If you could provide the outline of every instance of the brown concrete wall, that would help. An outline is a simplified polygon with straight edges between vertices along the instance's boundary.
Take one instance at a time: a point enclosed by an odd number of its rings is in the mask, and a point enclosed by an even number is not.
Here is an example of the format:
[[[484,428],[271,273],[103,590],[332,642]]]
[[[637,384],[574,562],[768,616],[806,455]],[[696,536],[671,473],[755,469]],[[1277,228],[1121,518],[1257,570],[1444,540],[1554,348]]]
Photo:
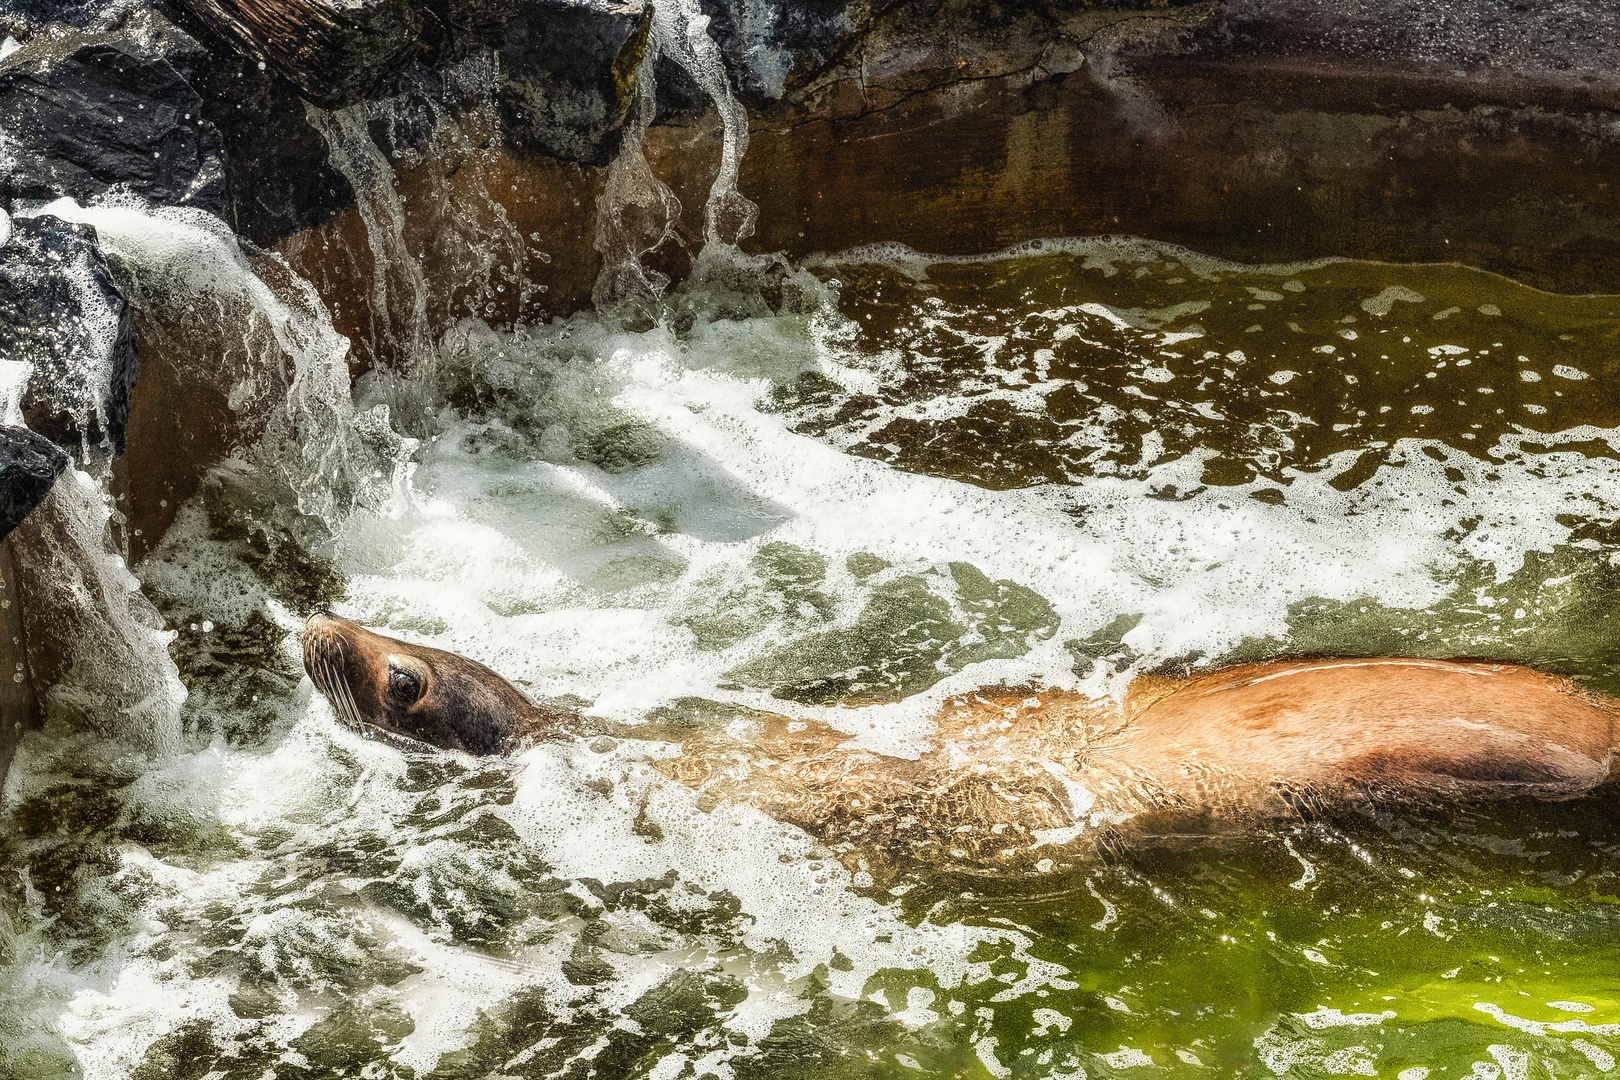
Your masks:
[[[866,115],[778,126],[758,118],[741,185],[762,207],[758,247],[801,255],[887,240],[942,254],[978,254],[1039,237],[1121,233],[1178,243],[1204,253],[1245,261],[1285,261],[1334,256],[1409,262],[1460,261],[1561,293],[1620,289],[1620,145],[1611,104],[1593,94],[1562,111],[1484,103],[1480,87],[1423,73],[1261,58],[1217,62],[1160,56],[1136,63],[1125,96],[1117,78],[1105,83],[1087,69],[1025,87],[1005,79],[938,91]]]

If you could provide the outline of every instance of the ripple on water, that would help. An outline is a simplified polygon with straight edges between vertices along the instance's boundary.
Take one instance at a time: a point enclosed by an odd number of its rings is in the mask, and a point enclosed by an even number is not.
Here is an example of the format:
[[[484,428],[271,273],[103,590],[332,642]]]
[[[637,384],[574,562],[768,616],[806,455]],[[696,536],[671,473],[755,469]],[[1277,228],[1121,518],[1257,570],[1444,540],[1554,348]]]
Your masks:
[[[1332,262],[1245,268],[1135,241],[1046,243],[975,261],[872,248],[815,265],[837,303],[818,312],[622,333],[585,318],[504,333],[469,321],[442,343],[439,433],[419,449],[409,495],[386,512],[331,523],[297,514],[293,493],[238,469],[216,477],[141,571],[189,685],[186,753],[155,761],[54,719],[25,745],[7,790],[0,897],[0,1064],[26,1076],[284,1075],[868,1076],[918,1072],[1037,1076],[1196,1074],[1577,1075],[1613,1068],[1620,1010],[1611,985],[1620,931],[1613,856],[1620,846],[1603,791],[1587,799],[1304,820],[1229,836],[1165,832],[1076,861],[1056,847],[1025,876],[933,868],[884,881],[753,807],[704,799],[655,768],[661,743],[558,741],[501,761],[406,757],[344,731],[298,676],[297,615],[322,604],[401,636],[472,654],[542,696],[616,719],[722,730],[764,710],[820,721],[878,752],[917,754],[941,701],[985,684],[1116,687],[1130,674],[1295,653],[1495,656],[1532,662],[1619,691],[1612,649],[1620,496],[1610,395],[1617,317],[1612,297],[1552,297],[1467,269]]]

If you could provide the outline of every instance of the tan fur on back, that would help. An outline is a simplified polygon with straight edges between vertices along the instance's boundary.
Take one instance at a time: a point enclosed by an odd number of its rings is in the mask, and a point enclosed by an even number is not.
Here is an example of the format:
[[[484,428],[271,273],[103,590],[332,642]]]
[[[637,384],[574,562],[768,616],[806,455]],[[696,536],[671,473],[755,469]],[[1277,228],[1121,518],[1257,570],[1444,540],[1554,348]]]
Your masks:
[[[1398,659],[1283,661],[1246,665],[1184,680],[1146,677],[1134,681],[1122,705],[1061,690],[991,687],[947,701],[938,716],[934,749],[913,761],[846,748],[847,735],[822,723],[766,714],[723,730],[686,736],[681,755],[658,763],[664,773],[717,798],[743,801],[804,827],[855,864],[875,870],[911,862],[972,872],[1032,871],[1040,860],[1093,841],[1101,826],[1164,815],[1246,817],[1292,812],[1302,805],[1404,799],[1575,795],[1601,783],[1608,773],[1617,715],[1614,703],[1586,693],[1566,680],[1517,666]]]
[[[1190,778],[1202,769],[1218,773],[1239,791],[1263,784],[1285,784],[1334,794],[1412,792],[1448,796],[1531,794],[1549,798],[1583,791],[1606,778],[1613,743],[1615,707],[1563,679],[1518,666],[1407,659],[1333,659],[1246,665],[1195,678],[1133,715],[1124,751],[1134,764],[1191,795],[1196,786]]]

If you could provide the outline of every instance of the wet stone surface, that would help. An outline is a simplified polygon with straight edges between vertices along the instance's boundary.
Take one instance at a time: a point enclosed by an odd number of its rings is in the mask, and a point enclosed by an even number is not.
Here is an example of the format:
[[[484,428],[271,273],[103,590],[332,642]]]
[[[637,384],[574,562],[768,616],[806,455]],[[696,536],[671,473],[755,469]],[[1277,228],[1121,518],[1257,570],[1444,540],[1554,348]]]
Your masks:
[[[135,328],[129,305],[113,278],[92,227],[65,222],[51,214],[12,220],[9,241],[0,247],[0,359],[31,365],[19,403],[28,424],[84,458],[94,450],[122,451],[139,362]]]
[[[226,203],[225,176],[218,135],[202,117],[203,101],[191,84],[164,56],[147,54],[143,43],[123,35],[41,35],[0,61],[0,122],[8,135],[0,164],[0,193],[7,199],[88,198],[118,188],[163,204],[191,205],[221,213]]]
[[[56,478],[68,464],[69,458],[57,445],[43,436],[24,428],[0,427],[0,538],[9,533],[48,493]]]

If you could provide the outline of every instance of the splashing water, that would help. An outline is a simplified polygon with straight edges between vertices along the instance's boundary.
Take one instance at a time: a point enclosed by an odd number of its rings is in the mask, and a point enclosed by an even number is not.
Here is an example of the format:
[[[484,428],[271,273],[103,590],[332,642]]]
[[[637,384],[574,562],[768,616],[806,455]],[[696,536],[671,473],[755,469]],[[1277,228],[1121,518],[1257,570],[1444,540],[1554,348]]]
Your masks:
[[[487,165],[492,156],[494,57],[480,53],[442,71],[412,70],[398,95],[331,112],[306,104],[307,118],[327,142],[331,163],[352,185],[370,259],[369,344],[380,353],[366,359],[404,371],[430,370],[435,361],[434,298],[424,267],[430,249],[436,258],[436,270],[458,281],[469,315],[489,315],[495,293],[508,293],[520,309],[541,290],[521,273],[529,249],[500,202],[490,196]],[[396,176],[404,169],[429,181],[409,213]],[[448,163],[448,170],[427,163]]]
[[[146,340],[189,377],[224,391],[249,440],[247,447],[297,492],[302,511],[327,519],[339,519],[355,502],[388,497],[396,440],[388,432],[386,410],[361,419],[355,415],[348,386],[347,341],[335,332],[316,292],[277,255],[246,256],[230,228],[204,211],[110,203],[84,208],[66,199],[45,205],[40,212],[95,226],[102,248],[135,308],[153,314]]]
[[[660,310],[665,285],[640,260],[667,238],[680,207],[651,173],[639,144],[653,104],[649,58],[624,150],[609,177],[598,300],[641,304],[644,317],[495,329],[477,317],[432,340],[426,283],[372,122],[402,123],[390,106],[311,116],[360,194],[368,245],[378,254],[372,301],[405,313],[401,380],[362,381],[357,424],[342,344],[307,290],[280,262],[245,259],[227,233],[199,218],[111,207],[76,210],[100,228],[140,303],[202,306],[249,327],[225,368],[249,410],[267,410],[265,456],[281,483],[233,463],[214,474],[140,569],[191,691],[164,732],[172,753],[153,762],[60,717],[19,755],[6,798],[0,879],[0,1067],[30,1075],[1032,1076],[1526,1071],[1535,1062],[1572,1076],[1620,1053],[1620,1015],[1600,974],[1613,966],[1616,873],[1607,865],[1619,841],[1598,800],[1278,824],[1255,834],[1086,857],[1062,836],[1023,851],[1027,874],[937,865],[884,873],[747,803],[708,799],[658,768],[673,745],[624,736],[535,745],[506,761],[407,755],[355,738],[299,677],[295,613],[324,607],[494,666],[538,699],[626,723],[745,733],[750,716],[777,712],[834,727],[853,747],[914,756],[928,747],[944,700],[989,684],[1117,691],[1134,674],[1306,651],[1531,659],[1612,691],[1620,416],[1578,384],[1615,377],[1613,298],[1547,296],[1464,269],[1336,263],[1243,268],[1156,245],[1100,240],[1031,245],[987,260],[934,259],[897,248],[849,253],[803,269],[738,252],[753,205],[736,191],[747,126],[695,3],[659,3],[647,55],[676,59],[715,102],[725,133],[695,276]],[[76,476],[81,537],[106,524]],[[455,142],[449,114],[433,113],[432,140]],[[122,626],[127,639],[163,645],[167,634]]]
[[[897,1070],[1018,1075],[1445,1068],[1542,1060],[1572,1075],[1620,1049],[1612,1000],[1598,978],[1613,947],[1613,830],[1598,800],[1281,824],[1219,845],[1129,851],[1103,866],[1052,842],[1027,877],[921,869],[880,886],[856,859],[745,804],[708,801],[655,768],[671,744],[627,738],[549,742],[502,761],[410,757],[355,739],[298,680],[292,611],[320,601],[383,631],[473,655],[544,699],[619,720],[722,730],[758,709],[826,722],[874,751],[911,755],[929,744],[939,703],[985,684],[1109,687],[1135,671],[1301,651],[1526,658],[1614,687],[1611,538],[1620,502],[1609,405],[1578,385],[1610,376],[1613,298],[1551,298],[1472,271],[1340,263],[1251,269],[1162,248],[1093,241],[962,262],[870,250],[820,266],[825,304],[813,312],[627,331],[589,315],[505,332],[467,319],[437,342],[441,428],[415,450],[408,498],[342,518],[326,556],[262,548],[234,511],[274,515],[227,478],[187,509],[140,575],[172,623],[191,688],[185,753],[140,767],[58,729],[25,745],[9,792],[12,932],[5,1043],[99,1078],[184,1060],[220,1070],[457,1072],[866,1076]]]
[[[84,207],[64,198],[36,211],[93,227],[123,291],[147,320],[143,342],[149,367],[172,362],[184,371],[180,383],[211,387],[226,398],[242,426],[243,454],[280,480],[303,514],[340,517],[358,500],[390,497],[389,471],[403,443],[389,428],[385,409],[357,418],[349,395],[345,341],[334,332],[314,292],[274,256],[259,256],[255,267],[224,223],[198,210],[152,209],[126,202]],[[105,469],[91,461],[90,471],[68,470],[47,500],[14,535],[17,557],[28,569],[19,582],[41,702],[48,719],[160,753],[179,749],[186,693],[168,650],[174,637],[123,564],[123,515],[115,510]]]
[[[607,177],[599,204],[594,245],[602,257],[602,268],[593,287],[592,302],[597,311],[624,311],[631,319],[645,323],[653,320],[655,309],[669,283],[668,276],[645,267],[642,260],[673,238],[682,206],[672,191],[653,174],[643,149],[645,134],[656,113],[656,62],[661,52],[663,36],[654,22],[636,71],[634,97],[624,130],[620,150],[608,168]]]
[[[739,170],[748,143],[748,120],[746,110],[733,93],[718,47],[708,32],[709,17],[702,12],[696,0],[663,0],[653,5],[654,23],[661,52],[677,62],[709,97],[719,113],[723,127],[720,165],[705,207],[705,245],[734,252],[740,241],[753,234],[758,208],[738,191]]]
[[[58,480],[49,496],[12,535],[13,558],[27,571],[19,576],[19,592],[44,715],[156,753],[171,752],[179,748],[179,710],[187,695],[166,649],[174,635],[161,629],[161,620],[110,543],[111,505],[103,485],[78,468],[69,468]]]

